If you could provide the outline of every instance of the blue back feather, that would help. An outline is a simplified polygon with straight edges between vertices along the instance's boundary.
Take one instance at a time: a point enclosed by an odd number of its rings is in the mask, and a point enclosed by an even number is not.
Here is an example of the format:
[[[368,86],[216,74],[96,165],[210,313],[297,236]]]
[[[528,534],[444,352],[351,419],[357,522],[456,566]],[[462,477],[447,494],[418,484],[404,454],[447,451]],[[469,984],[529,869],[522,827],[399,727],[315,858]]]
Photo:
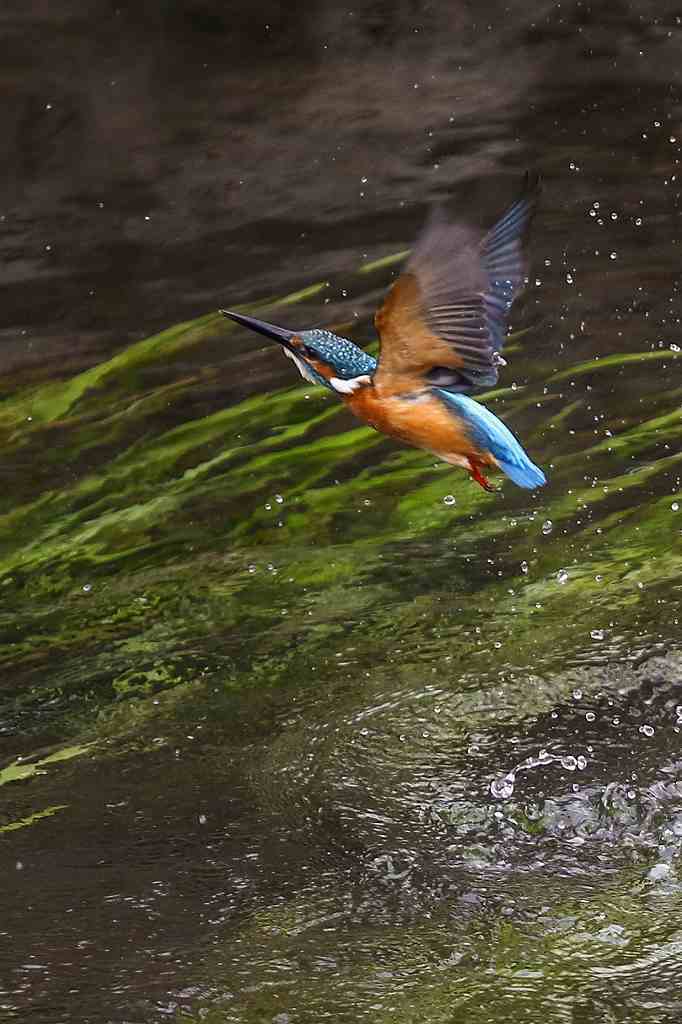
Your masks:
[[[449,407],[453,408],[469,427],[471,438],[478,447],[492,454],[505,474],[520,487],[531,489],[544,485],[546,481],[545,475],[530,459],[518,440],[505,424],[483,405],[463,394],[455,394],[439,388],[433,389]]]

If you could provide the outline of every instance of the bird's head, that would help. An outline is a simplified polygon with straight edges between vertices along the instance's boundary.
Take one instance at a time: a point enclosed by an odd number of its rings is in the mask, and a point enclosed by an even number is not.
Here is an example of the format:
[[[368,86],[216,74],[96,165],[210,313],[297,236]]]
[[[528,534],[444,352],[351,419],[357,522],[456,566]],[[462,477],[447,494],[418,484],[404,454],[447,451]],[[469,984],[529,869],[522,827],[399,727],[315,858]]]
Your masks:
[[[302,376],[313,383],[323,385],[342,394],[347,394],[368,383],[376,367],[376,360],[351,342],[326,330],[318,329],[294,331],[271,324],[243,314],[222,310],[223,315],[252,330],[279,343],[285,354],[294,361]]]

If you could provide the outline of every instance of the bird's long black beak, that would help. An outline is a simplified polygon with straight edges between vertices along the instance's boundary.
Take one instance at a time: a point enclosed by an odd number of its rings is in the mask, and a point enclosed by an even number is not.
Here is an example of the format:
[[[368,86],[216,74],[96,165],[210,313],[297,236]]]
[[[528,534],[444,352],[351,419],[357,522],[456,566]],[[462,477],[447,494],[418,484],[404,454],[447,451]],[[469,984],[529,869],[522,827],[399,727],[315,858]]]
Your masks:
[[[291,349],[290,340],[295,336],[296,332],[269,323],[247,315],[226,310],[219,310],[223,315],[250,329],[282,344],[286,348]]]

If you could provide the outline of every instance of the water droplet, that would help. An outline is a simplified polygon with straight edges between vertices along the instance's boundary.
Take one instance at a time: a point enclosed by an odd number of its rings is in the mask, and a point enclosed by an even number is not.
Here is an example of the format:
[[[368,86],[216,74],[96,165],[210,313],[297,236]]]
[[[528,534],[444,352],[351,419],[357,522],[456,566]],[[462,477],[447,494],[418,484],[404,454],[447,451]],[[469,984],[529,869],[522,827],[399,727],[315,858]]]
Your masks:
[[[603,575],[599,574],[598,573],[595,577],[595,581],[599,583],[603,581]]]
[[[583,696],[583,691],[580,689],[575,689],[572,694],[574,699],[577,700],[581,700]]]
[[[583,755],[579,755],[577,759],[577,766],[579,770],[585,769],[587,765],[587,759]]]
[[[673,343],[669,346],[671,351],[676,352],[680,352],[681,350],[680,346],[674,343]]]
[[[614,252],[611,252],[609,258],[612,260],[616,260],[617,258],[617,254],[614,250]]]
[[[449,506],[452,506],[456,504],[456,500],[455,495],[449,494],[444,496],[443,503]]]
[[[618,219],[618,214],[614,212],[612,212],[611,215],[610,214],[612,220],[614,221]]]
[[[575,771],[577,767],[577,761],[575,757],[570,755],[560,757],[560,763],[566,770],[571,771]]]
[[[522,574],[527,574],[529,570],[528,564],[525,560],[521,562],[521,566],[520,566]]]
[[[545,535],[549,535],[553,529],[553,525],[552,521],[548,519],[549,520],[545,520],[542,526],[542,533]]]
[[[249,564],[247,568],[249,573],[252,574],[256,572],[258,567],[254,564]]]
[[[635,219],[635,225],[637,226],[641,226],[642,224],[642,219],[643,218],[639,217]]]
[[[603,640],[605,636],[605,631],[602,629],[593,629],[590,633],[590,637],[594,640]]]
[[[92,589],[92,584],[88,583],[82,586],[82,591],[86,593],[89,593]]]
[[[639,727],[639,732],[648,737],[654,736],[655,730],[651,725],[645,724]]]
[[[573,279],[572,275],[569,273],[567,274],[566,275],[566,282],[569,284],[573,284]]]
[[[594,722],[596,718],[596,717],[595,713],[589,711],[585,713],[585,717],[586,721],[590,722]]]
[[[504,800],[508,799],[514,794],[515,774],[511,772],[493,781],[490,785],[490,790],[491,794],[494,798]]]
[[[265,510],[269,511],[272,509],[272,505],[270,503],[266,503],[264,507],[265,507]]]
[[[279,494],[275,494],[274,497],[275,502],[279,504],[283,504],[284,500],[283,496]]]
[[[206,815],[202,813],[198,817],[198,821],[200,825],[202,825],[206,824],[207,819]]]
[[[368,178],[364,176],[360,178],[362,184],[367,184],[368,182]]]
[[[668,876],[671,871],[671,865],[664,862],[659,862],[652,867],[647,874],[647,879],[654,882],[660,881]]]
[[[678,502],[673,502],[671,505],[671,510],[675,512],[677,512],[678,511],[680,507]]]
[[[569,578],[568,572],[564,569],[560,569],[556,576],[557,582],[561,585],[565,585]]]

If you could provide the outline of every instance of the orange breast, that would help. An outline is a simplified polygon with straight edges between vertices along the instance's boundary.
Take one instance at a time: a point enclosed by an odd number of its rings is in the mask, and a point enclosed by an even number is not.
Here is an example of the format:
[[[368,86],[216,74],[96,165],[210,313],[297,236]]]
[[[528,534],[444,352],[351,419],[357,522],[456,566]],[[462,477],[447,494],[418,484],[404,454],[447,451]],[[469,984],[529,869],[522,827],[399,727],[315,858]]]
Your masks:
[[[357,416],[379,431],[409,444],[435,453],[443,457],[447,455],[469,456],[482,454],[469,437],[461,420],[447,409],[434,395],[411,400],[394,393],[387,393],[374,386],[361,387],[352,394],[343,397],[346,403]]]

